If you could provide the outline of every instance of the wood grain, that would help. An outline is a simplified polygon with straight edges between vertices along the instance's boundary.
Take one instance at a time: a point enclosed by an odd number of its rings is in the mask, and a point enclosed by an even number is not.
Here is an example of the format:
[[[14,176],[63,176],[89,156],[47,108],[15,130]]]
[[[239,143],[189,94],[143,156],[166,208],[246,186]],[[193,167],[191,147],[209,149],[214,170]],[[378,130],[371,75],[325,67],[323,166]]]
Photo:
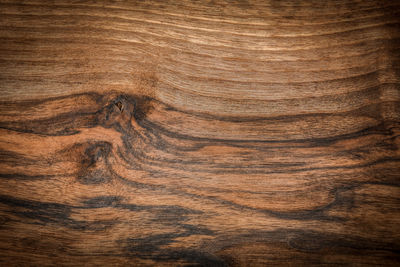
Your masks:
[[[120,266],[170,266],[369,265],[400,265],[400,71],[400,1],[317,0],[251,1],[99,1],[47,0],[7,1],[0,0],[0,261],[2,266]]]

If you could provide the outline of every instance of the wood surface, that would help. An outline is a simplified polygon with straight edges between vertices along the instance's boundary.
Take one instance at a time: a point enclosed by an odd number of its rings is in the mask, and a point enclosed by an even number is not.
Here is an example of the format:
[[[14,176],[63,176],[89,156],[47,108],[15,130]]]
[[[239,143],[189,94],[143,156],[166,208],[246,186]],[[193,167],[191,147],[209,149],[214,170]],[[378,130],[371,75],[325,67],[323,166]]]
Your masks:
[[[42,0],[14,1],[0,0],[0,266],[251,266],[370,265],[399,266],[400,262],[400,1],[361,0],[205,1],[108,1]]]

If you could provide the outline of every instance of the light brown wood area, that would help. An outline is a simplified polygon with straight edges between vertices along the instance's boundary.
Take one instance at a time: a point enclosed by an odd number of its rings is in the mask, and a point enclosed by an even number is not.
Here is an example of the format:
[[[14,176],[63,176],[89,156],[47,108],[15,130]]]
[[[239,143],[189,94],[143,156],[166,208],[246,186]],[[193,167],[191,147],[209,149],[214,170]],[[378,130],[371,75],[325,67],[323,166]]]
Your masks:
[[[183,1],[6,1],[0,0],[0,265],[5,266],[243,266],[377,265],[395,266],[400,264],[400,67],[400,1],[349,0]]]

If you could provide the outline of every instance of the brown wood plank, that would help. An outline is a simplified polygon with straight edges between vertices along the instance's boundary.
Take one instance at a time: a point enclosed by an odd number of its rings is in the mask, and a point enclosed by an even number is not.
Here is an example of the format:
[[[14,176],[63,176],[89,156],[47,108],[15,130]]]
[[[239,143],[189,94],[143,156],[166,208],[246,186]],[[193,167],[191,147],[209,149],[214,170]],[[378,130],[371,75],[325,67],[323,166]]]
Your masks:
[[[8,1],[0,0],[0,265],[5,266],[127,266],[171,266],[370,265],[400,265],[400,72],[400,1],[317,0],[215,1],[99,1],[46,0]]]

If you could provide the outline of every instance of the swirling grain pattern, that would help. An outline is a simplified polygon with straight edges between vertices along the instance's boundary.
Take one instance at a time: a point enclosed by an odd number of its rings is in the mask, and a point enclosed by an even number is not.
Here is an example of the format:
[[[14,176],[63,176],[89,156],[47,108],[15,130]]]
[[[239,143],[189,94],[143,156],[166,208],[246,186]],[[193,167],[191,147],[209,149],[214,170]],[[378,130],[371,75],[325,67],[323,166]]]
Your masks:
[[[176,1],[0,0],[0,263],[4,266],[169,266],[372,265],[400,265],[400,53],[400,1],[356,0]]]

